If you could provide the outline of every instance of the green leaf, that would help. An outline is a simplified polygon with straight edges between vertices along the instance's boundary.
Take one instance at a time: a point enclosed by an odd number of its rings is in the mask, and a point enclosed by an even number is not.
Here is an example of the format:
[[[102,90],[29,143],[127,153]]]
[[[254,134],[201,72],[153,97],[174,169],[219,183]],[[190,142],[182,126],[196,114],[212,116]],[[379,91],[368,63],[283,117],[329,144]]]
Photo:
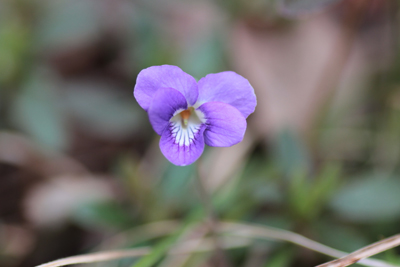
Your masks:
[[[281,169],[285,174],[289,176],[293,175],[297,172],[301,172],[304,173],[308,171],[310,163],[308,152],[305,147],[298,135],[294,132],[287,130],[280,132],[275,143],[275,154],[277,163]]]
[[[365,237],[359,229],[341,225],[334,223],[330,221],[317,221],[316,225],[312,226],[314,230],[318,232],[319,236],[319,241],[324,244],[337,249],[347,252],[351,252],[359,249],[369,244],[369,240]]]
[[[220,33],[215,32],[211,32],[200,38],[196,38],[196,42],[189,45],[184,51],[180,51],[181,58],[179,65],[186,71],[191,74],[195,77],[203,77],[209,73],[218,72],[222,70],[223,62],[223,47]]]
[[[110,85],[93,81],[81,81],[70,83],[65,93],[64,101],[65,109],[76,118],[82,129],[92,134],[99,135],[103,137],[115,139],[125,138],[139,132],[144,124],[147,123],[145,112],[140,109],[132,96],[132,92],[120,91]]]
[[[173,245],[177,240],[180,235],[179,234],[175,234],[165,239],[156,246],[150,254],[144,257],[131,267],[149,267],[153,265],[165,255],[166,253]]]
[[[74,219],[79,223],[89,228],[97,227],[102,228],[108,228],[121,229],[129,226],[132,224],[133,220],[126,211],[115,202],[104,202],[100,203],[92,203],[79,207],[74,213]]]
[[[16,79],[23,65],[25,57],[27,56],[31,45],[30,41],[30,35],[28,30],[25,24],[20,21],[17,16],[12,10],[8,10],[9,13],[3,17],[0,13],[0,80],[1,83],[6,83]]]
[[[173,64],[174,59],[172,55],[173,46],[166,44],[166,41],[163,37],[163,30],[161,26],[164,23],[162,19],[145,9],[141,9],[140,11],[135,13],[130,19],[131,27],[132,31],[128,41],[130,49],[128,54],[129,62],[132,62],[132,68],[137,68],[139,65],[139,69],[148,67],[154,65],[159,65],[167,63]]]
[[[39,45],[44,48],[56,48],[65,47],[79,43],[85,43],[92,40],[96,40],[100,31],[100,24],[98,11],[99,7],[97,1],[91,0],[71,0],[67,1],[61,0],[52,0],[50,1],[46,1],[46,8],[40,17],[37,35],[37,41]]]
[[[393,220],[400,218],[400,180],[396,177],[387,177],[387,175],[376,175],[372,176],[367,176],[350,182],[337,191],[330,204],[331,208],[342,218],[349,221],[364,223],[372,223]]]
[[[198,213],[194,211],[186,218],[186,221],[181,228],[176,231],[170,236],[164,239],[154,247],[154,248],[150,254],[142,258],[135,264],[131,267],[149,267],[153,265],[163,257],[168,251],[176,242],[181,235],[192,225],[192,222],[196,221],[198,218]]]
[[[328,164],[323,167],[319,175],[313,179],[307,179],[309,175],[299,174],[292,177],[289,189],[289,203],[296,214],[304,219],[312,220],[319,214],[332,195],[337,186],[340,173],[340,167],[333,164]]]
[[[35,73],[27,80],[18,94],[11,113],[12,118],[17,127],[29,134],[41,144],[52,149],[62,149],[66,147],[68,139],[63,111],[60,106],[60,100],[55,88],[58,88],[56,80],[52,75],[52,73],[46,73],[42,71]]]
[[[285,249],[281,249],[277,252],[272,255],[271,256],[268,260],[266,264],[263,266],[268,267],[283,267],[290,266],[291,263],[294,259],[294,253],[292,249],[288,249],[288,247],[283,248]]]
[[[178,202],[181,206],[182,205],[181,201],[190,189],[190,183],[194,179],[190,179],[194,176],[195,170],[195,164],[190,165],[182,167],[183,166],[176,166],[170,163],[169,163],[161,184],[164,197],[170,201]]]
[[[279,8],[282,14],[291,17],[299,16],[304,15],[323,10],[325,8],[327,8],[337,2],[342,1],[340,0],[278,0],[278,2]]]

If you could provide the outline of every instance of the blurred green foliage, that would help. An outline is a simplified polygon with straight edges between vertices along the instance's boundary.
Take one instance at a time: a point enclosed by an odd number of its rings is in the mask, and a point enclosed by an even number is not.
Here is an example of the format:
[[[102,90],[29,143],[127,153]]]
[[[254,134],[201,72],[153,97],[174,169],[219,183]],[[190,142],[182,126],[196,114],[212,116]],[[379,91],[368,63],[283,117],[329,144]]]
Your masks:
[[[176,220],[180,222],[191,222],[205,217],[195,183],[196,166],[178,167],[167,162],[158,150],[157,139],[144,112],[135,101],[132,94],[136,77],[140,70],[153,65],[166,64],[178,65],[198,79],[209,73],[233,69],[257,69],[262,77],[269,69],[262,64],[240,67],[236,55],[242,53],[235,40],[251,42],[259,38],[264,41],[286,34],[303,22],[303,14],[312,16],[315,11],[330,10],[314,16],[326,16],[340,32],[344,14],[353,14],[357,1],[318,0],[286,1],[217,1],[218,5],[202,2],[198,6],[193,2],[173,1],[41,0],[2,0],[0,6],[0,131],[21,135],[40,149],[66,157],[92,175],[106,175],[114,194],[113,199],[98,203],[84,203],[75,210],[68,223],[89,237],[70,250],[43,256],[33,248],[24,254],[0,254],[7,262],[4,266],[25,266],[56,257],[89,251],[99,243],[106,243],[110,249],[154,245],[154,253],[140,261],[135,261],[135,267],[153,266],[161,261],[173,242],[180,237],[184,227],[173,234],[143,231],[143,235],[114,245],[109,239],[116,234],[160,220]],[[253,132],[252,145],[221,187],[215,190],[210,200],[214,204],[219,220],[252,222],[294,231],[338,249],[351,251],[400,231],[400,53],[397,31],[389,39],[389,45],[381,48],[375,32],[400,26],[398,17],[384,9],[397,5],[388,0],[370,7],[354,32],[353,41],[365,46],[364,55],[389,53],[391,59],[376,67],[373,59],[362,61],[362,66],[369,70],[357,82],[364,85],[353,90],[338,104],[339,92],[332,93],[317,112],[318,120],[305,130],[290,127],[258,133],[255,126],[266,124],[267,113],[249,118],[249,131]],[[267,252],[260,265],[271,267],[310,266],[329,259],[306,253],[294,246],[264,241],[259,249]],[[34,172],[40,177],[38,184],[55,177],[57,164],[49,159],[49,172],[37,174],[41,160],[37,159],[27,162],[10,162],[29,180]],[[257,243],[231,251],[227,254],[235,266],[248,262],[257,253]],[[211,257],[208,253],[190,257],[185,266],[199,266]],[[38,244],[52,245],[40,238],[42,233],[53,230],[30,227]],[[5,217],[0,222],[18,225],[34,224],[28,219],[9,219]],[[391,262],[400,262],[398,253],[391,251],[379,256]],[[0,202],[11,203],[13,212],[23,213],[20,203],[15,204],[8,195]],[[0,164],[10,164],[6,155],[15,155],[10,150],[0,154]],[[0,170],[1,178],[15,180],[15,176]],[[259,105],[265,105],[264,94],[259,94]],[[132,261],[121,261],[118,266],[130,266]],[[218,159],[211,148],[204,156],[214,156]],[[261,42],[261,51],[270,49]],[[0,150],[11,147],[0,143]],[[0,241],[0,252],[7,247]],[[286,76],[274,70],[282,80]],[[267,89],[255,87],[257,93]],[[28,184],[23,194],[32,189]],[[9,212],[3,212],[0,204],[0,216]],[[0,187],[8,189],[5,181]],[[211,172],[212,168],[206,164],[206,169]]]

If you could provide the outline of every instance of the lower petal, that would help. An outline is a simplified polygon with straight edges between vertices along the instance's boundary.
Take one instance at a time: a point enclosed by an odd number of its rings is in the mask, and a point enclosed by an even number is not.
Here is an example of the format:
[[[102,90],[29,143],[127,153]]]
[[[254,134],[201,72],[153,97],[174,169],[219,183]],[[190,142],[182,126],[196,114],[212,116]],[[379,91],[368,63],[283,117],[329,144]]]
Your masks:
[[[172,163],[179,166],[184,166],[189,165],[196,161],[200,157],[203,152],[204,148],[204,135],[205,125],[188,125],[185,129],[178,121],[177,123],[171,122],[169,126],[164,131],[161,137],[160,143],[160,147],[161,151],[166,158]]]
[[[247,125],[245,117],[242,114],[238,109],[228,104],[220,102],[209,102],[202,105],[198,108],[204,115],[207,127],[204,133],[205,139],[205,143],[210,146],[225,147],[231,146],[237,144],[243,139]]]

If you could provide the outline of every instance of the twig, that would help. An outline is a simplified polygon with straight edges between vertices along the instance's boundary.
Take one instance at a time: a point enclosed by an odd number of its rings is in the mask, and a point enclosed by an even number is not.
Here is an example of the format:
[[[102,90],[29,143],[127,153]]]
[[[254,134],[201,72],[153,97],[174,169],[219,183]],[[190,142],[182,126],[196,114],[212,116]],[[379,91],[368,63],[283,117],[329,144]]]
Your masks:
[[[387,250],[395,247],[400,245],[400,234],[393,236],[372,244],[356,251],[346,256],[339,259],[328,262],[324,264],[319,265],[316,267],[344,267],[350,265],[359,261],[362,259],[367,258],[371,256]]]
[[[289,231],[278,229],[272,227],[253,225],[251,224],[235,223],[226,222],[221,224],[220,230],[227,231],[229,235],[240,236],[249,238],[266,239],[272,239],[286,241],[309,249],[335,258],[340,258],[345,257],[350,254],[332,248],[314,241],[303,236]],[[393,265],[380,260],[374,259],[363,259],[358,263],[365,266],[376,267],[400,267],[397,265]]]
[[[137,248],[124,250],[108,251],[88,254],[76,256],[69,257],[57,260],[47,263],[36,266],[37,267],[59,267],[68,265],[99,262],[121,259],[126,258],[131,258],[143,256],[148,255],[151,251],[151,247],[143,247]],[[183,254],[187,254],[195,252],[204,252],[213,251],[215,248],[212,241],[206,238],[207,239],[200,239],[200,245],[199,243],[199,239],[192,240],[184,242],[172,248],[168,254],[178,255]],[[231,239],[221,244],[224,249],[231,249],[243,247],[249,245],[250,241],[246,240]]]
[[[99,262],[112,260],[126,258],[143,256],[148,254],[152,251],[150,247],[143,247],[141,248],[126,250],[108,251],[76,256],[69,257],[36,266],[37,267],[57,267],[75,264]]]
[[[239,223],[220,222],[218,234],[228,234],[246,239],[236,240],[231,240],[221,239],[221,248],[225,249],[236,248],[246,246],[250,243],[249,239],[269,239],[286,241],[309,249],[335,258],[343,258],[316,267],[343,267],[349,265],[325,265],[336,262],[353,257],[358,254],[363,256],[358,258],[359,264],[371,267],[400,267],[375,259],[362,259],[396,246],[400,244],[400,234],[373,244],[367,247],[350,254],[334,249],[309,239],[301,235],[288,231],[270,227]],[[126,258],[143,256],[148,254],[152,251],[150,247],[143,247],[134,249],[102,252],[83,255],[70,257],[58,260],[37,266],[38,267],[57,267],[74,264],[98,262]],[[214,240],[206,239],[196,239],[183,242],[173,247],[168,253],[172,255],[187,254],[195,252],[200,252],[213,251],[215,248]],[[370,252],[375,250],[375,254]],[[356,262],[354,261],[348,264]]]

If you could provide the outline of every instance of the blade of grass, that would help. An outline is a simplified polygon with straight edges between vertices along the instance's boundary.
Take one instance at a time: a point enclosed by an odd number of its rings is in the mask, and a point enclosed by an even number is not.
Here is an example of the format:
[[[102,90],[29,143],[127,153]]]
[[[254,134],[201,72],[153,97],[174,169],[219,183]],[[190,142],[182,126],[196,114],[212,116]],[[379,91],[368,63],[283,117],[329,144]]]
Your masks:
[[[193,248],[196,249],[202,244],[204,238],[208,231],[208,228],[203,224],[202,224],[197,227],[192,230],[194,231],[189,231],[185,234],[181,235],[182,236],[178,239],[177,246],[179,246],[179,244],[184,243],[191,240],[195,238],[198,238],[196,243]],[[159,267],[177,267],[182,266],[189,260],[192,255],[191,253],[179,255],[174,255],[170,253],[165,257],[165,259],[160,263]],[[174,250],[170,251],[171,252]]]
[[[175,233],[172,235],[166,238],[154,247],[149,255],[146,256],[141,258],[138,262],[133,265],[132,267],[149,267],[151,266],[161,259],[175,243],[183,231],[182,230],[177,233]]]
[[[162,258],[175,244],[181,235],[193,227],[198,221],[198,219],[202,214],[196,211],[191,213],[186,219],[186,222],[177,230],[171,235],[163,240],[155,246],[152,250],[149,255],[142,257],[139,261],[135,263],[132,267],[150,267]]]

